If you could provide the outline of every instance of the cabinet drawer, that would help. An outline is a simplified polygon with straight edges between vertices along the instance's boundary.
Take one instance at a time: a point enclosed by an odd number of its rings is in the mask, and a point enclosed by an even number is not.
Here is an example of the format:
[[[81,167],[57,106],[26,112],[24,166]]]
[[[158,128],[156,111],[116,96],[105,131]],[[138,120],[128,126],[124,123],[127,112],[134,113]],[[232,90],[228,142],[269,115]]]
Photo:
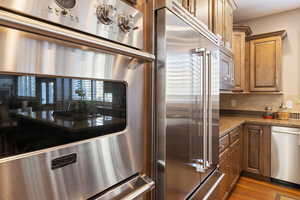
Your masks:
[[[219,153],[223,152],[229,145],[229,135],[225,135],[225,136],[219,139]]]
[[[240,128],[238,128],[236,129],[229,133],[231,134],[229,134],[230,140],[230,144],[234,143],[236,141],[240,138]]]

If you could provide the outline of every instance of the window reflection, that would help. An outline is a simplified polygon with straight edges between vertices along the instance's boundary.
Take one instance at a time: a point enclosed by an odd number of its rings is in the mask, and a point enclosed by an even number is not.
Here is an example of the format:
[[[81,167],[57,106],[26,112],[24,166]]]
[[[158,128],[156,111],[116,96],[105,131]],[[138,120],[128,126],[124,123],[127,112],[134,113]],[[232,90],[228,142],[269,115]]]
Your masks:
[[[126,102],[126,86],[122,83],[97,80],[61,78],[50,78],[31,76],[18,76],[0,75],[0,101],[10,104],[10,108],[14,109],[30,107],[35,111],[38,110],[69,110],[77,111],[84,110],[87,112],[94,112],[95,108],[109,108],[124,111]]]
[[[29,97],[35,97],[36,95],[36,82],[35,77],[31,76],[19,76],[18,79],[18,96]]]

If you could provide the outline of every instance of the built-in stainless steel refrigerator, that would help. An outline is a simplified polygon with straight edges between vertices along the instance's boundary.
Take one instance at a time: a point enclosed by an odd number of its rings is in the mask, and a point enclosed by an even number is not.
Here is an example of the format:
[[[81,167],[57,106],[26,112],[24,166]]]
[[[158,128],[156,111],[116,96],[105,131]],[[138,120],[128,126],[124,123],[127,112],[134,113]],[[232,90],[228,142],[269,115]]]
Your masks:
[[[218,40],[214,34],[203,28],[199,22],[182,8],[178,3],[174,2],[168,6],[156,10],[156,52],[157,56],[156,71],[156,99],[155,103],[156,109],[156,118],[155,122],[156,140],[156,177],[157,181],[156,194],[156,199],[161,200],[204,199],[208,199],[223,178],[223,174],[218,171],[218,150],[219,146],[218,142],[219,134],[219,55]]]

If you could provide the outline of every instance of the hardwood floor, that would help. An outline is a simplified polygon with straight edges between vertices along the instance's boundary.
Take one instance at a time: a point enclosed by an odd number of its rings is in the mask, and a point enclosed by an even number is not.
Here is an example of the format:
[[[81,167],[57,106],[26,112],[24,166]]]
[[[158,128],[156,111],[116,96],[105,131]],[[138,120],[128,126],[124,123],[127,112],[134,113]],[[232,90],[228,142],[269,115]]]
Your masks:
[[[276,185],[266,182],[254,180],[254,179],[243,177],[241,177],[230,197],[229,200],[300,200],[300,190],[295,189],[291,189],[289,188]]]

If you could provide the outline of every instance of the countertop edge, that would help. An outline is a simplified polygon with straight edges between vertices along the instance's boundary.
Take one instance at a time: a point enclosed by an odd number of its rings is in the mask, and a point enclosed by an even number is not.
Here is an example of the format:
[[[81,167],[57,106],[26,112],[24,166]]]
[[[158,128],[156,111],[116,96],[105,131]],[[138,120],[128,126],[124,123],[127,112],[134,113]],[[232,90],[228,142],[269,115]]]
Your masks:
[[[235,124],[229,128],[223,131],[220,131],[219,136],[219,138],[222,138],[223,137],[233,130],[240,126],[245,124],[246,122],[247,121],[242,121],[240,122]]]
[[[237,117],[234,119],[235,117],[233,117],[233,121],[234,120],[236,120],[236,122],[234,122],[231,127],[224,130],[220,130],[219,133],[219,138],[221,138],[223,137],[233,130],[240,126],[248,123],[249,124],[253,124],[271,126],[276,126],[287,127],[300,128],[300,121],[294,121],[296,122],[290,121],[280,121],[280,122],[276,120],[272,121],[260,121],[265,119],[256,118],[250,119],[243,119],[243,117]],[[227,116],[223,117],[226,118],[226,117]],[[231,117],[229,116],[228,116],[229,118]],[[247,118],[246,116],[245,118]]]

